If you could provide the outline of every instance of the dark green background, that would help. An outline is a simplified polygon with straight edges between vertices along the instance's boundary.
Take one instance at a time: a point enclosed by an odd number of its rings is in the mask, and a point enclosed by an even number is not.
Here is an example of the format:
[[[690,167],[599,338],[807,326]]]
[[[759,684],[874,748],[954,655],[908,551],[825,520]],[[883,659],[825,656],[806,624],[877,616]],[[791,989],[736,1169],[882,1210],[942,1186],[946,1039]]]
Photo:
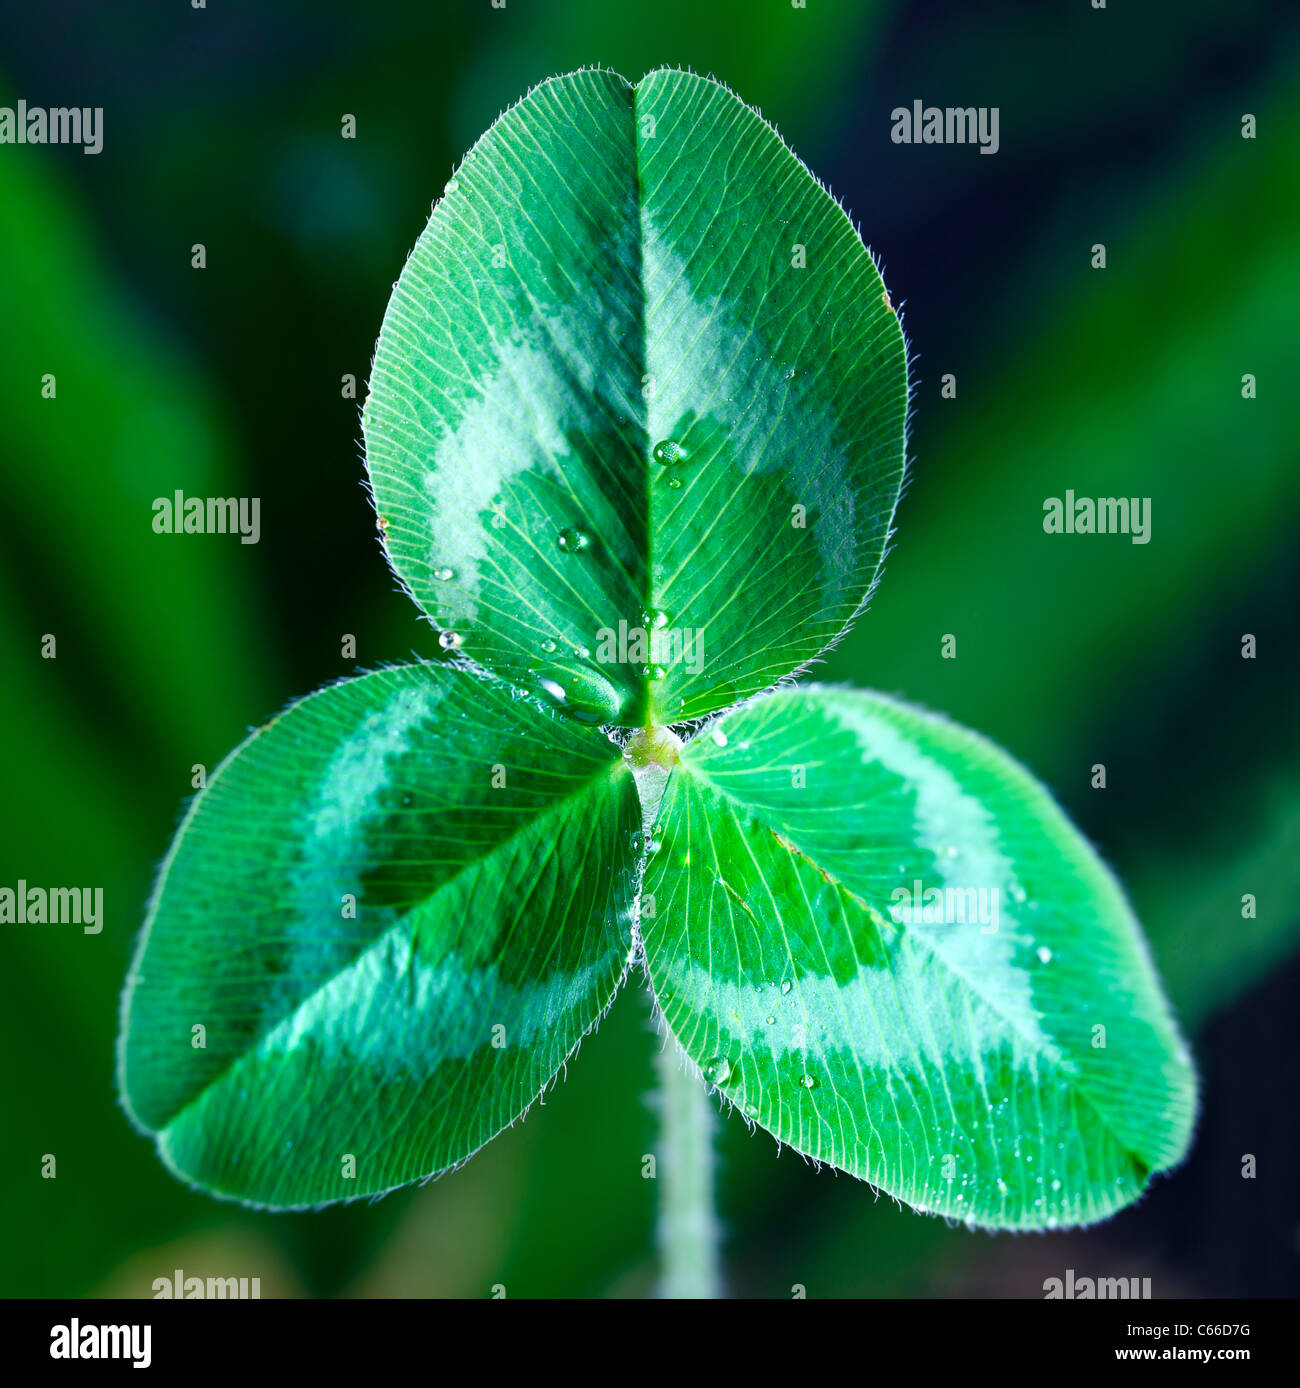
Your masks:
[[[1194,1157],[1137,1208],[1092,1232],[1011,1239],[951,1229],[804,1162],[733,1117],[722,1124],[719,1186],[731,1290],[744,1295],[1039,1295],[1048,1275],[1152,1276],[1156,1295],[1293,1294],[1300,1289],[1296,992],[1300,984],[1300,739],[1297,729],[1300,449],[1292,416],[1300,351],[1300,21],[1286,3],[1063,4],[851,4],[830,0],[517,0],[430,4],[82,3],[7,13],[0,51],[0,104],[104,106],[105,151],[0,146],[0,740],[3,797],[0,884],[102,885],[107,928],[3,926],[0,1292],[145,1295],[162,1274],[261,1275],[264,1294],[526,1295],[639,1295],[653,1287],[653,1185],[640,1172],[655,1135],[647,1007],[635,989],[620,1001],[544,1104],[455,1175],[375,1204],[296,1216],[252,1215],[174,1184],[116,1107],[112,1082],[117,996],[152,878],[199,762],[208,766],[286,701],[346,672],[438,649],[383,564],[361,481],[358,403],[339,396],[344,372],[364,380],[389,289],[454,163],[501,109],[547,74],[601,62],[631,77],[668,62],[719,75],[765,114],[845,203],[880,257],[915,352],[914,465],[891,558],[872,607],[821,672],[940,708],[1000,740],[1048,783],[1128,884],[1206,1079]],[[914,101],[1001,108],[1001,152],[891,144],[889,112]],[[1044,535],[1041,504],[1066,491],[1152,498],[1152,542]],[[151,502],[180,488],[192,495],[261,496],[263,541],[154,535]],[[357,663],[339,658],[343,634],[357,636]],[[1242,373],[1257,375],[1259,399],[1241,399]],[[207,246],[208,269],[190,269],[192,243]],[[1241,919],[1242,893],[1258,896],[1258,919]],[[1107,790],[1089,787],[1094,762],[1108,766]],[[1089,268],[1093,242],[1107,245],[1106,270]],[[57,635],[57,660],[40,659],[42,634]],[[42,1154],[57,1155],[57,1180],[40,1179]],[[1257,115],[1258,139],[1241,139],[1242,113]],[[1258,659],[1240,659],[1244,632],[1258,637]]]

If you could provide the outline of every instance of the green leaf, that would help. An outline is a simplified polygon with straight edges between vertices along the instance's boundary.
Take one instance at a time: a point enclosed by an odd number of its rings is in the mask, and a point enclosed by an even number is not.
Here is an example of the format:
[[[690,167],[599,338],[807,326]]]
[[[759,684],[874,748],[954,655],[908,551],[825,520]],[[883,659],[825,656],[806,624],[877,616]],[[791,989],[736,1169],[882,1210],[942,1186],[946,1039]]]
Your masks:
[[[421,664],[372,674],[315,693],[252,735],[218,770],[189,811],[166,862],[124,1001],[121,1086],[134,1120],[157,1135],[160,1154],[178,1175],[214,1193],[272,1207],[298,1207],[380,1192],[460,1163],[523,1112],[610,1003],[629,958],[640,812],[633,778],[608,740],[464,671]]]
[[[797,1150],[868,1180],[915,1207],[985,1226],[1038,1228],[1092,1222],[1136,1199],[1151,1173],[1177,1163],[1187,1146],[1195,1105],[1195,1076],[1119,885],[1041,786],[1005,754],[972,732],[882,696],[822,688],[781,693],[731,713],[685,747],[666,788],[641,924],[651,978],[668,1025],[691,1057],[745,1115]]]
[[[907,377],[905,340],[871,257],[843,211],[758,115],[718,83],[678,71],[655,71],[634,86],[610,71],[583,71],[545,83],[500,118],[468,155],[437,205],[394,290],[378,345],[364,420],[368,467],[390,561],[417,601],[468,657],[596,722],[669,724],[727,707],[808,663],[862,607],[878,572],[903,475]],[[637,652],[638,631],[658,647]]]

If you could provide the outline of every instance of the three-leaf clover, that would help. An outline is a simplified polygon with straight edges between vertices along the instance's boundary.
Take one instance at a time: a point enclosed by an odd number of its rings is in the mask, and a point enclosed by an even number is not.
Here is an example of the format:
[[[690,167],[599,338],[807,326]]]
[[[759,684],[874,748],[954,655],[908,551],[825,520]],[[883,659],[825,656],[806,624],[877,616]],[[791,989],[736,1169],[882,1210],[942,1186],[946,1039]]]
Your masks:
[[[908,376],[906,342],[875,265],[847,217],[770,127],[720,84],[675,70],[636,83],[595,69],[545,82],[494,123],[454,175],[396,285],[380,336],[364,418],[369,477],[391,566],[439,630],[450,659],[366,673],[297,702],[232,753],[192,804],[166,859],[125,997],[120,1080],[129,1111],[180,1177],[216,1194],[283,1209],[375,1194],[456,1166],[527,1110],[640,963],[671,1034],[721,1095],[780,1140],[923,1209],[984,1226],[1045,1227],[1096,1220],[1127,1203],[1186,1150],[1195,1104],[1195,1079],[1123,890],[1036,780],[984,738],[889,697],[789,682],[863,609],[879,572],[904,474]]]

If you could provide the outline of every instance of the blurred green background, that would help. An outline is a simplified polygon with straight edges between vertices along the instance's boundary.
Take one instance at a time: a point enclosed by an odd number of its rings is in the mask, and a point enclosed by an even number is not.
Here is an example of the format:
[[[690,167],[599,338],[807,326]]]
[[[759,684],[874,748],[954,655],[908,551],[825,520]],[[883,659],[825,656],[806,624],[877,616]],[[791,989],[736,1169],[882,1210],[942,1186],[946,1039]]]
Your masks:
[[[0,624],[1,882],[103,885],[106,928],[96,937],[65,927],[4,925],[0,1292],[9,1295],[145,1295],[169,1273],[261,1276],[263,1294],[334,1295],[644,1295],[653,1289],[653,1188],[640,1169],[656,1138],[645,996],[629,989],[543,1105],[453,1176],[376,1202],[309,1215],[262,1216],[185,1191],[116,1108],[112,1069],[118,993],[154,873],[200,762],[210,767],[253,725],[328,679],[438,648],[383,564],[361,482],[358,401],[341,398],[341,377],[364,379],[389,290],[454,164],[499,111],[548,74],[600,62],[633,77],[664,63],[716,74],[764,112],[843,201],[880,257],[916,354],[913,466],[894,549],[871,609],[820,672],[939,708],[997,738],[1044,779],[1128,884],[1206,1081],[1194,1157],[1136,1208],[1096,1231],[1017,1238],[954,1230],[807,1164],[734,1118],[720,1122],[719,1191],[730,1290],[739,1295],[1040,1295],[1047,1275],[1153,1276],[1155,1295],[1293,1295],[1300,1290],[1296,990],[1300,985],[1299,442],[1290,414],[1300,362],[1300,17],[1288,3],[1185,4],[1155,15],[1131,6],[752,0],[474,0],[436,4],[97,3],[12,9],[0,45],[0,104],[103,106],[104,152],[0,145]],[[174,492],[261,497],[262,543],[153,534],[151,500]],[[1042,502],[1066,491],[1152,498],[1152,542],[1044,535]],[[1001,150],[891,144],[889,111],[914,101],[1001,108]],[[1093,763],[1108,766],[1107,789],[1089,788]],[[357,636],[357,661],[339,658],[344,633]]]

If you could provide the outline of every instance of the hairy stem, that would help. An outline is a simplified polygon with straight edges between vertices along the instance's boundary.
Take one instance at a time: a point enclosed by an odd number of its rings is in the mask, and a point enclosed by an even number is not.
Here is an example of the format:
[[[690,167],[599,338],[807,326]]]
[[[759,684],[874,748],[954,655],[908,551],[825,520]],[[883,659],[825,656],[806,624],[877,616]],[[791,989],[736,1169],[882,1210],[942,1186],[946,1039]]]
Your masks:
[[[659,1085],[661,1133],[656,1172],[659,1196],[658,1234],[661,1258],[660,1296],[671,1298],[713,1298],[719,1295],[718,1252],[719,1235],[714,1209],[713,1131],[715,1116],[706,1087],[694,1066],[689,1065],[675,1040],[670,1035],[657,1058]]]

